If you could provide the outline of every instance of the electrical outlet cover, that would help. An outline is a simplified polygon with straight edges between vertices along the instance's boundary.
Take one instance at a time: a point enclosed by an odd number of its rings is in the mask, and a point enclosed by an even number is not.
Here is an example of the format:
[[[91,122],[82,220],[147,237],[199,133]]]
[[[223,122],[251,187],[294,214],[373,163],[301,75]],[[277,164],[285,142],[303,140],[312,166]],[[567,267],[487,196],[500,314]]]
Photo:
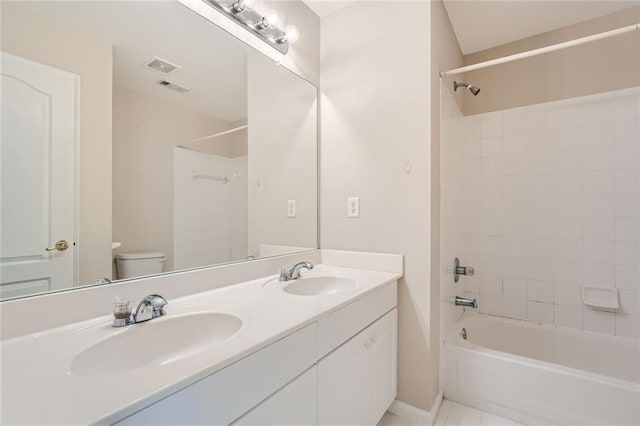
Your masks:
[[[287,203],[287,217],[291,218],[295,218],[296,216],[296,200],[288,200]]]
[[[346,215],[350,218],[359,218],[360,216],[360,210],[359,197],[349,197],[348,200],[348,215]]]

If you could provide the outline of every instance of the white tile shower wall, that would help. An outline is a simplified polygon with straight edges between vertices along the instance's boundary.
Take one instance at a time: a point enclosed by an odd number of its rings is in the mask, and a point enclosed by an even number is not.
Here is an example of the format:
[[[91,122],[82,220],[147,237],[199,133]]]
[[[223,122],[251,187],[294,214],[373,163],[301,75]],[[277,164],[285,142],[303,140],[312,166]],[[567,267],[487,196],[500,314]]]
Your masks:
[[[464,264],[476,266],[476,277],[464,277],[456,291],[478,298],[480,312],[635,338],[640,336],[640,88],[625,90],[473,116],[450,119],[445,125],[442,147],[443,181],[443,217],[448,217],[449,225],[444,227],[456,241],[451,243]],[[596,311],[582,304],[581,285],[617,287],[620,293],[621,308],[615,312]]]
[[[247,157],[228,158],[179,148],[174,148],[174,269],[179,269],[227,262],[242,259],[247,256],[248,231],[247,224]],[[192,179],[194,170],[198,173],[229,177],[228,183],[203,179]]]

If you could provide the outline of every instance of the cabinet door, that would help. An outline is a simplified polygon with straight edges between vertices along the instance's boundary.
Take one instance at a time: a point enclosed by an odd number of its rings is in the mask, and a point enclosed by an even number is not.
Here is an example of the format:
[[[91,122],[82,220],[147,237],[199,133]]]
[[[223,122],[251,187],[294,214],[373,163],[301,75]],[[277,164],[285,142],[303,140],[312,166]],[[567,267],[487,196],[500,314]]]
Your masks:
[[[345,343],[318,363],[318,420],[320,425],[371,425],[377,423],[396,396],[397,340],[397,311],[394,309]]]
[[[314,366],[249,412],[234,423],[235,426],[279,425],[308,426],[317,424],[317,367]]]
[[[373,424],[377,424],[396,397],[397,395],[397,310],[395,309],[379,320],[380,322],[372,332],[371,341],[371,345],[368,350],[371,361],[373,384],[371,388],[372,408]]]

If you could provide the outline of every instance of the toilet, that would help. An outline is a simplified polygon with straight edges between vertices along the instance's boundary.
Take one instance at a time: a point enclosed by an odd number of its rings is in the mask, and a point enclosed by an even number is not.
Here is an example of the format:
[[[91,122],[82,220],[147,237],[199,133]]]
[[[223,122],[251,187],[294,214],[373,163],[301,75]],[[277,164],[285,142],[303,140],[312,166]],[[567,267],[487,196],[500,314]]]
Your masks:
[[[118,279],[124,279],[158,274],[163,272],[163,265],[165,257],[164,253],[160,252],[125,252],[114,255],[115,259]]]

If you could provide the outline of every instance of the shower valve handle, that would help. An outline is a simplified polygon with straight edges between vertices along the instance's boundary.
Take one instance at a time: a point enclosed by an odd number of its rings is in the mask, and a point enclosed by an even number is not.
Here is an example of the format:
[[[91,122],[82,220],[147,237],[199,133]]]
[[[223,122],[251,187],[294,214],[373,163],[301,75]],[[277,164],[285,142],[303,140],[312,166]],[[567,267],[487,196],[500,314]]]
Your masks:
[[[473,276],[475,271],[473,267],[467,267],[459,266],[455,268],[455,273],[459,274],[457,275]]]
[[[460,276],[472,276],[476,273],[473,267],[470,267],[460,266],[460,262],[458,258],[455,258],[454,263],[453,273],[454,275],[454,282],[458,283]]]

